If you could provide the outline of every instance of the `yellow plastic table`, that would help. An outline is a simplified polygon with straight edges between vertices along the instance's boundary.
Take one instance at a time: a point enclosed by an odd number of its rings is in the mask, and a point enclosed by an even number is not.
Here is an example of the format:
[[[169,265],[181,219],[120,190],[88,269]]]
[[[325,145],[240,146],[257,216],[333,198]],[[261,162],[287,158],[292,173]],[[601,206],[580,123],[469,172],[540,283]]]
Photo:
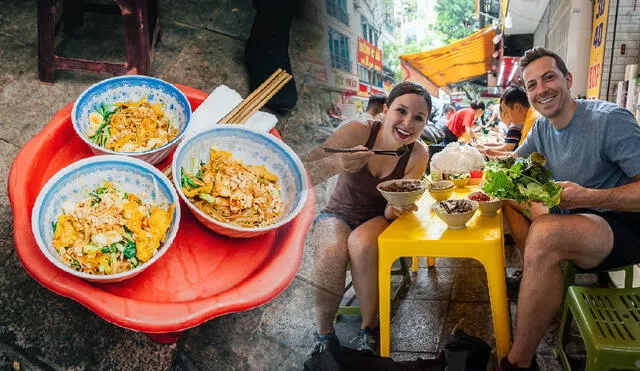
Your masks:
[[[393,262],[400,257],[413,256],[472,258],[478,260],[486,270],[495,336],[498,359],[507,356],[510,344],[510,327],[506,287],[502,219],[501,211],[495,216],[490,217],[482,216],[478,210],[463,230],[451,230],[431,209],[434,200],[426,193],[418,202],[419,211],[402,216],[392,223],[378,238],[380,334],[380,352],[382,356],[390,356],[390,302],[391,280],[390,273]],[[479,189],[476,187],[466,187],[455,191],[451,198],[464,198],[470,193]]]

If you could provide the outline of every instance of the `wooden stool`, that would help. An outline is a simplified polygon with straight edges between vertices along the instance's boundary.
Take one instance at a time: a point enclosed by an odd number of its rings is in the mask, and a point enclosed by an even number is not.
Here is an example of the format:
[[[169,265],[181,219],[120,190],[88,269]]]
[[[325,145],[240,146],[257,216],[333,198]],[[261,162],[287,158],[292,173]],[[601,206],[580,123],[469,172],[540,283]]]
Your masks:
[[[55,54],[55,38],[59,25],[56,21],[56,0],[38,0],[38,69],[39,79],[44,82],[53,82],[55,70],[59,69],[108,73],[117,75],[130,74],[148,74],[153,53],[153,47],[159,38],[160,29],[157,4],[157,0],[116,0],[114,5],[85,3],[84,0],[63,0],[63,6],[64,10],[61,18],[66,30],[83,24],[83,12],[121,14],[124,22],[124,31],[126,50],[126,63],[119,63],[63,57]]]

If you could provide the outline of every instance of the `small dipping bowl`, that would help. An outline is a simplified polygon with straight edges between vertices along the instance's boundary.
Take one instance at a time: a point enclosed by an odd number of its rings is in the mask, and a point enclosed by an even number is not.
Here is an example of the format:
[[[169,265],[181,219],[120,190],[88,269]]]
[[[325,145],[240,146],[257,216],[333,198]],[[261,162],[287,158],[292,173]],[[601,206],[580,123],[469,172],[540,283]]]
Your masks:
[[[444,180],[440,181],[432,182],[432,183],[436,188],[431,187],[431,185],[428,186],[428,191],[432,198],[437,201],[443,201],[448,199],[452,195],[454,188],[454,183],[449,180]]]
[[[462,229],[466,227],[466,223],[472,218],[479,206],[477,202],[466,199],[452,199],[435,203],[432,207],[432,209],[438,216],[442,220],[447,224],[449,229]],[[460,213],[447,213],[446,209],[444,208],[443,203],[447,203],[447,206],[452,207],[457,203],[463,203],[470,204],[472,210]]]

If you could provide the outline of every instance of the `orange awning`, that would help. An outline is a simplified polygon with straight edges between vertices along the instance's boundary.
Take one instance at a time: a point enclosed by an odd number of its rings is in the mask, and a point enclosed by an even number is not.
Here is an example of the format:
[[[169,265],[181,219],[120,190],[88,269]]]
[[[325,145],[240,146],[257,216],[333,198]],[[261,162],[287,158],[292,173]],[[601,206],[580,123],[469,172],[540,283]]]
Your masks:
[[[439,97],[439,87],[421,73],[406,62],[401,59],[401,66],[403,70],[403,80],[408,81],[412,81],[417,82],[423,85],[432,96]]]
[[[491,71],[491,60],[494,49],[493,39],[496,31],[490,25],[473,34],[444,47],[424,52],[403,55],[399,58],[438,87],[442,87],[485,75]]]

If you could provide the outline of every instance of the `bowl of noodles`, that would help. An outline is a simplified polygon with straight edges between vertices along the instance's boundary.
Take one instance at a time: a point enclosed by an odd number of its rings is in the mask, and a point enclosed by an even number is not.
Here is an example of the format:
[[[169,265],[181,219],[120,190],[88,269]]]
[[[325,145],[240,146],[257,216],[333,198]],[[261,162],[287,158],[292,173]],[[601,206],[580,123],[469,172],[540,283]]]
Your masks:
[[[119,154],[134,157],[152,164],[157,163],[167,157],[178,144],[185,133],[191,114],[190,104],[185,95],[174,86],[162,80],[148,76],[128,75],[104,80],[86,89],[74,103],[71,115],[74,130],[91,149],[94,154]]]
[[[306,201],[309,189],[307,174],[300,160],[293,150],[280,140],[270,134],[236,125],[217,125],[210,129],[188,138],[179,145],[173,157],[172,172],[174,184],[179,194],[196,218],[208,228],[218,233],[229,237],[246,238],[253,237],[276,229],[290,222],[302,209]]]
[[[32,231],[39,248],[48,260],[63,271],[88,281],[104,283],[121,281],[135,276],[151,266],[168,250],[177,233],[180,219],[179,198],[169,179],[154,167],[143,161],[131,157],[107,155],[87,158],[68,165],[53,176],[44,186],[37,197],[32,213]]]

